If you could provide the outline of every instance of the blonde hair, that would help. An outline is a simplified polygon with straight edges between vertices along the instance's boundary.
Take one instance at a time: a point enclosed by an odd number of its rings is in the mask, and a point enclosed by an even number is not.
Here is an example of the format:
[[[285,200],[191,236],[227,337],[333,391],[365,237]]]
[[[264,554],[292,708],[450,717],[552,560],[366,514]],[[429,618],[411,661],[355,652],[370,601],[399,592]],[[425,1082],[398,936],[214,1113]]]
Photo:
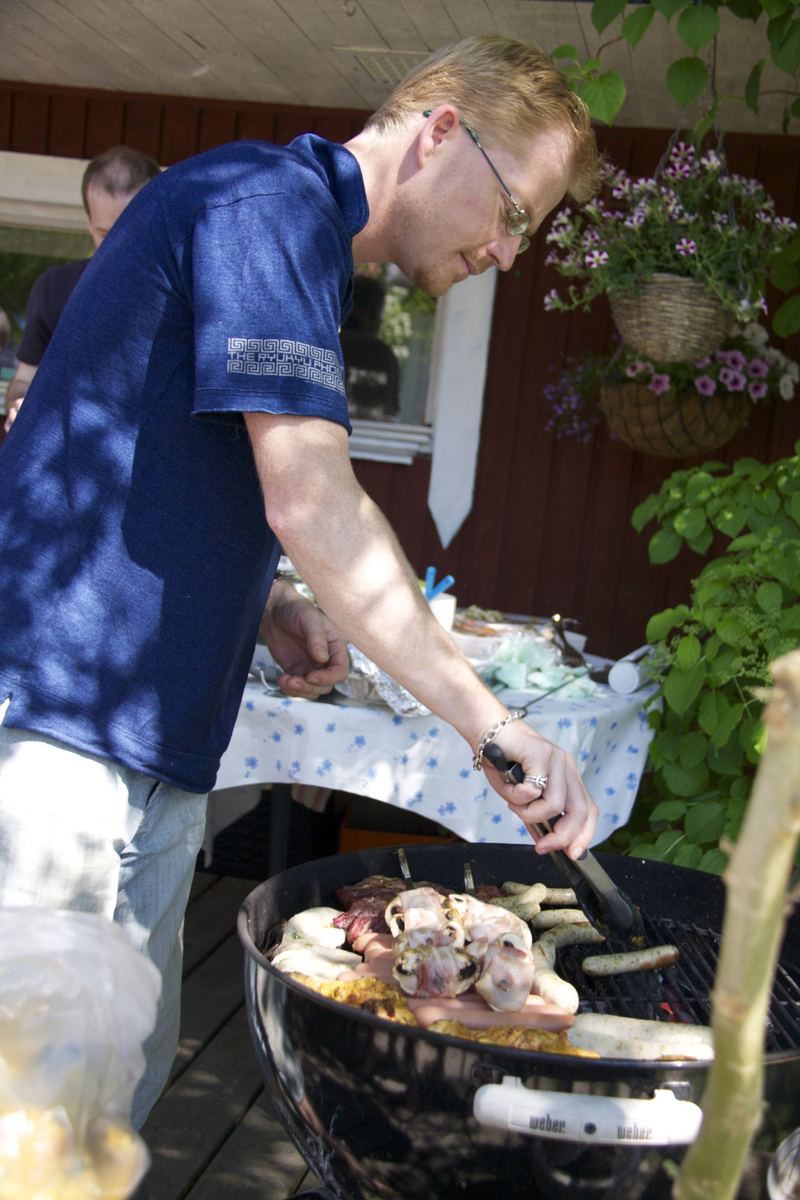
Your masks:
[[[573,143],[573,169],[569,195],[579,203],[585,203],[599,190],[603,158],[598,150],[588,110],[550,58],[534,45],[494,35],[474,36],[442,48],[411,70],[364,126],[382,132],[399,127],[409,119],[443,102],[457,105],[460,115],[475,128],[485,145],[498,141],[516,153],[524,153],[530,138],[544,129],[562,125],[571,131]]]

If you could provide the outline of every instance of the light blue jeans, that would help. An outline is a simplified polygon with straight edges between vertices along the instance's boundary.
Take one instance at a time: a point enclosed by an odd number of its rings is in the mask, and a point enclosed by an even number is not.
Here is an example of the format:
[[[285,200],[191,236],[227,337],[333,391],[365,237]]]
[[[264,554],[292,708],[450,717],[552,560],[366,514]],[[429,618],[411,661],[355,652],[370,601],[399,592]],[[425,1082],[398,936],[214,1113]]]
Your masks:
[[[106,760],[80,752],[41,735],[0,725],[0,905],[82,910],[101,914],[120,923],[134,946],[151,959],[163,976],[156,1029],[144,1046],[147,1068],[134,1096],[132,1123],[139,1129],[161,1093],[174,1060],[179,1036],[183,917],[205,825],[206,796],[187,792]]]

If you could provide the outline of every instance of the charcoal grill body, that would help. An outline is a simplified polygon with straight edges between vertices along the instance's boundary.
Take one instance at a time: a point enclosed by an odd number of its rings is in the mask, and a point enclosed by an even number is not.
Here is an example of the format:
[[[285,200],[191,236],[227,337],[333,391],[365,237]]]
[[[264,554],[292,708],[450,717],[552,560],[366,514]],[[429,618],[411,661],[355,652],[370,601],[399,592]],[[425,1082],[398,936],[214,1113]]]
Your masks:
[[[308,906],[332,903],[336,888],[371,874],[398,874],[395,851],[379,850],[314,861],[273,877],[250,894],[240,913],[239,932],[247,952],[245,968],[247,1004],[256,1053],[286,1127],[307,1162],[339,1200],[483,1200],[501,1192],[505,1200],[640,1200],[668,1200],[672,1183],[664,1161],[680,1162],[686,1146],[635,1140],[637,1127],[616,1144],[527,1133],[486,1125],[473,1114],[477,1089],[512,1079],[545,1095],[570,1093],[587,1098],[584,1126],[593,1125],[593,1097],[650,1100],[669,1091],[680,1102],[699,1105],[707,1077],[707,1065],[695,1062],[647,1063],[541,1054],[472,1043],[389,1022],[321,997],[281,975],[260,953],[275,923]],[[722,924],[725,891],[717,877],[664,864],[603,855],[603,866],[644,912],[718,933]],[[559,873],[528,846],[449,845],[405,848],[413,876],[463,890],[463,863],[470,861],[476,883],[499,884],[508,879],[560,885]],[[765,1080],[766,1113],[754,1149],[768,1155],[800,1122],[800,1043],[798,1006],[792,996],[783,1001],[777,1051],[767,1054]],[[781,960],[793,978],[800,978],[800,920],[788,927]],[[643,1016],[625,1004],[614,1011]]]

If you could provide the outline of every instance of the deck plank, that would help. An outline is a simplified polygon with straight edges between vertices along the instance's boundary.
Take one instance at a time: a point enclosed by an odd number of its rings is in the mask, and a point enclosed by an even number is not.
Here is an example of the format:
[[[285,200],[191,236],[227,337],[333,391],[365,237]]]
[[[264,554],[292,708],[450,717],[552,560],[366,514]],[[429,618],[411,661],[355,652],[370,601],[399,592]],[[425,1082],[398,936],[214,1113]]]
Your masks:
[[[236,927],[236,918],[242,902],[257,885],[258,881],[226,877],[219,879],[193,902],[187,910],[184,938],[184,976],[186,977],[218,947],[222,944]]]
[[[300,1189],[307,1190],[319,1186],[279,1119],[271,1098],[266,1090],[253,1105],[188,1194],[187,1200],[259,1200],[282,1200]]]
[[[263,1077],[253,1049],[245,1009],[240,1009],[192,1064],[162,1096],[141,1131],[152,1157],[152,1165],[147,1179],[150,1200],[182,1200],[263,1091]]]
[[[183,981],[181,1002],[180,1041],[167,1086],[175,1082],[225,1024],[244,1004],[244,951],[237,934],[233,932],[203,961]]]

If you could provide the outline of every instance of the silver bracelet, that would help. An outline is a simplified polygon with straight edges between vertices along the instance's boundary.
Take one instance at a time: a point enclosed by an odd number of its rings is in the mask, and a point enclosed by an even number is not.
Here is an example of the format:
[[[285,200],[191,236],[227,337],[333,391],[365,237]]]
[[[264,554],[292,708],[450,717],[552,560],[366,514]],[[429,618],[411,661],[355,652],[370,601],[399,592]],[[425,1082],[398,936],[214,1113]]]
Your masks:
[[[520,711],[513,711],[503,718],[483,735],[473,758],[473,770],[480,771],[482,768],[482,757],[486,747],[497,735],[502,729],[512,722],[522,718],[524,714]]]

